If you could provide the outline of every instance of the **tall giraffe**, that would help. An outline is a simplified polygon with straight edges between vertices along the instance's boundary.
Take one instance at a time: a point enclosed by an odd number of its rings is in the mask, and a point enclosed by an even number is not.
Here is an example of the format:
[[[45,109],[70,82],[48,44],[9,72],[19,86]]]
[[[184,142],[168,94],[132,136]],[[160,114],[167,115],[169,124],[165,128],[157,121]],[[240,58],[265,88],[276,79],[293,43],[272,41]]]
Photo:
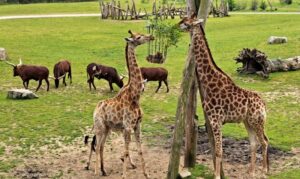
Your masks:
[[[100,161],[101,159],[101,167],[102,175],[106,175],[106,172],[104,168],[103,157],[103,152],[104,144],[106,140],[107,136],[111,130],[122,131],[124,136],[125,144],[124,158],[123,169],[123,173],[122,178],[126,178],[127,167],[128,159],[133,169],[135,166],[131,160],[129,153],[129,144],[131,140],[131,131],[134,130],[134,132],[138,149],[138,153],[141,159],[143,173],[147,179],[148,176],[145,170],[145,164],[144,160],[141,145],[140,132],[140,126],[142,119],[142,111],[140,107],[139,101],[143,88],[143,81],[141,72],[136,61],[135,50],[137,46],[155,39],[152,35],[145,35],[137,33],[133,33],[129,30],[131,37],[125,39],[127,43],[125,52],[126,54],[126,60],[129,76],[129,80],[127,85],[123,87],[117,95],[113,98],[102,101],[100,101],[97,105],[93,115],[94,117],[94,130],[96,137],[96,159],[95,174],[99,175]]]
[[[202,106],[212,129],[215,148],[215,173],[214,171],[215,178],[220,178],[220,170],[222,159],[222,134],[221,129],[223,124],[228,123],[238,123],[243,122],[247,130],[251,147],[251,163],[248,171],[253,177],[255,172],[255,168],[257,144],[257,138],[262,147],[263,165],[264,172],[268,172],[269,168],[268,155],[267,151],[268,143],[268,139],[264,131],[264,125],[266,121],[266,109],[265,104],[258,94],[241,88],[234,84],[230,77],[226,74],[215,64],[206,39],[204,31],[201,25],[202,20],[197,20],[194,14],[191,18],[184,17],[179,23],[181,29],[192,32],[192,47],[195,56],[196,72],[197,79],[203,90],[203,97]]]

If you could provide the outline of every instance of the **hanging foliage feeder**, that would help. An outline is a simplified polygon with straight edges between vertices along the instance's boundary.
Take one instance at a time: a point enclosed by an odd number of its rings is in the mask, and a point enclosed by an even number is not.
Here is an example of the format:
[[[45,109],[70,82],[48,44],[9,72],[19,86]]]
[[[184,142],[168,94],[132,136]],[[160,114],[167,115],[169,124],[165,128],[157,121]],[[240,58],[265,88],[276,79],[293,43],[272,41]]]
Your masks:
[[[147,29],[147,33],[152,35],[155,36],[155,40],[153,41],[148,42],[148,55],[146,58],[146,60],[152,63],[157,63],[161,64],[164,63],[167,57],[167,52],[169,47],[173,45],[176,46],[180,36],[180,32],[179,28],[175,25],[167,21],[164,21],[156,19],[155,20],[151,20],[146,27]]]

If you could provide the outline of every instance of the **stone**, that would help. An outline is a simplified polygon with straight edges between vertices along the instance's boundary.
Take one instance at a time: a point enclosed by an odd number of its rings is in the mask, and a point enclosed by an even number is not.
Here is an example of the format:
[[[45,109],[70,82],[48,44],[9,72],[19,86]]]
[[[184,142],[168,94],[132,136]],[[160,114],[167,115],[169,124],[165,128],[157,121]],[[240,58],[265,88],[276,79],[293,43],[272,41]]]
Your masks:
[[[7,54],[5,48],[1,48],[0,46],[0,60],[7,60],[8,56],[7,58]]]
[[[276,44],[287,43],[287,37],[281,37],[275,36],[271,36],[270,38],[269,36],[268,43],[269,44]]]
[[[7,96],[7,98],[12,99],[34,99],[39,97],[36,94],[29,90],[25,89],[11,89],[13,90],[9,90]]]
[[[191,176],[191,172],[188,171],[188,169],[184,168],[179,172],[180,178],[187,178]]]

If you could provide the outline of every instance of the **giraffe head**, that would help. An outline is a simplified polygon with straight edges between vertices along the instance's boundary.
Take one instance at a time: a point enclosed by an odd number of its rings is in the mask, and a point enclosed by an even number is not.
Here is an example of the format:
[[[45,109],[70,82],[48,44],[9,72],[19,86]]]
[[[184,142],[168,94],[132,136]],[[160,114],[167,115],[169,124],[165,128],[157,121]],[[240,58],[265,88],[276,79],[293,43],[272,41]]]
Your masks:
[[[195,13],[193,13],[191,17],[184,17],[178,24],[180,28],[181,29],[185,31],[190,31],[194,28],[193,27],[199,26],[199,23],[200,25],[203,21],[203,19],[197,19],[197,17]]]
[[[151,35],[146,35],[138,33],[135,33],[130,30],[128,32],[131,36],[124,39],[128,42],[126,43],[130,43],[134,45],[135,46],[137,46],[153,40],[154,40],[154,37]]]

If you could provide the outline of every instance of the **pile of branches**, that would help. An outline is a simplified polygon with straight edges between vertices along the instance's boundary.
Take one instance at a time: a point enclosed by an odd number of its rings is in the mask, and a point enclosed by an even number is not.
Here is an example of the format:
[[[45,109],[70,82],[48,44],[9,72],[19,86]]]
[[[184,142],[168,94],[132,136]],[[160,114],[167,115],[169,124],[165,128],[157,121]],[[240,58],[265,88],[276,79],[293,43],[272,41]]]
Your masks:
[[[283,71],[290,71],[299,70],[300,68],[300,56],[298,56],[286,59],[281,59],[269,60],[267,59],[267,55],[265,53],[254,48],[255,49],[244,48],[241,52],[240,50],[238,57],[234,58],[237,64],[238,63],[242,63],[242,67],[239,67],[237,70],[238,73],[245,74],[256,74],[260,75],[265,78],[268,78],[269,74],[269,73]]]

